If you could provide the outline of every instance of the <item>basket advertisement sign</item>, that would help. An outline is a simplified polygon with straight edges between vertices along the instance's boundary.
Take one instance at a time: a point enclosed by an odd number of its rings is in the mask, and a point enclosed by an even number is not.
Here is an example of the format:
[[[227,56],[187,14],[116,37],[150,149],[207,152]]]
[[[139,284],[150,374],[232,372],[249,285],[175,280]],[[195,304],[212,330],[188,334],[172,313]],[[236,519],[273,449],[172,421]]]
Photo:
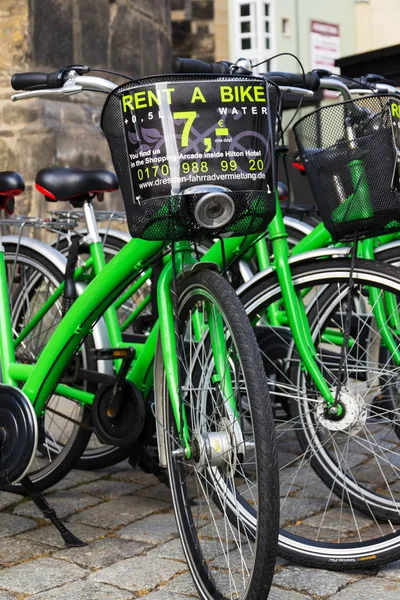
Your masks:
[[[389,103],[389,107],[392,126],[397,156],[396,165],[393,177],[392,186],[395,189],[400,192],[400,104],[398,100],[391,98]]]
[[[233,190],[265,190],[270,193],[273,189],[272,172],[272,157],[268,110],[267,87],[261,79],[238,80],[226,78],[219,78],[214,80],[173,81],[136,85],[124,90],[121,101],[132,180],[136,202],[153,198],[176,195],[188,188],[199,185],[221,185]]]

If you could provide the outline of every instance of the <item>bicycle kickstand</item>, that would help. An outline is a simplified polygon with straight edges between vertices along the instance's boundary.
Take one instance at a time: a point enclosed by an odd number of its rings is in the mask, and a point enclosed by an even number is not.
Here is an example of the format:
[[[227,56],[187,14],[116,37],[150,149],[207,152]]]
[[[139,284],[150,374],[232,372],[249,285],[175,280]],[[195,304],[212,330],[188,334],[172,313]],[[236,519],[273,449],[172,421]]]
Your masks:
[[[34,482],[26,475],[20,482],[28,495],[44,516],[50,520],[53,525],[57,528],[67,547],[82,547],[87,546],[87,543],[82,541],[71,532],[59,519],[53,507],[48,502],[41,491],[36,486]]]

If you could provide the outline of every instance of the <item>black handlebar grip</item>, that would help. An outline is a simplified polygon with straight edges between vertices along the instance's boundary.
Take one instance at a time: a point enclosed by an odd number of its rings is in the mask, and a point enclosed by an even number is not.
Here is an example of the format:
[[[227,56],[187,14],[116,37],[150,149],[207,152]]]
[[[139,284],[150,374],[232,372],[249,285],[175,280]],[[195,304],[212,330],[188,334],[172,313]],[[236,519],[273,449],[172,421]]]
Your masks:
[[[359,78],[361,79],[359,80],[364,80],[373,83],[387,83],[387,84],[391,85],[392,84],[392,80],[387,79],[383,76],[378,74],[370,73],[369,73]],[[389,80],[391,83],[389,84]]]
[[[359,79],[364,80],[364,78],[366,82],[374,84],[375,83],[381,83],[385,85],[390,85],[397,88],[398,87],[398,83],[397,82],[393,80],[377,74],[367,74],[367,75]]]
[[[211,73],[213,72],[211,64],[196,59],[175,57],[172,61],[172,71],[176,73]]]
[[[307,72],[303,77],[303,74],[297,74],[286,72],[275,72],[265,73],[264,76],[278,85],[283,86],[291,86],[300,88],[307,89],[314,91],[318,90],[320,85],[320,79],[318,75],[315,71]]]
[[[172,71],[176,73],[181,73],[192,74],[196,73],[200,74],[217,73],[229,73],[229,65],[225,63],[221,62],[215,63],[208,63],[200,60],[189,58],[183,58],[175,57],[172,61]]]
[[[27,72],[25,73],[16,73],[12,76],[11,80],[11,84],[14,90],[24,90],[35,87],[41,87],[46,88],[48,75],[47,73],[33,72]]]
[[[49,74],[45,73],[30,72],[24,73],[17,73],[13,75],[11,81],[12,87],[16,90],[20,90],[51,89],[62,87],[68,75],[68,69],[63,68]]]

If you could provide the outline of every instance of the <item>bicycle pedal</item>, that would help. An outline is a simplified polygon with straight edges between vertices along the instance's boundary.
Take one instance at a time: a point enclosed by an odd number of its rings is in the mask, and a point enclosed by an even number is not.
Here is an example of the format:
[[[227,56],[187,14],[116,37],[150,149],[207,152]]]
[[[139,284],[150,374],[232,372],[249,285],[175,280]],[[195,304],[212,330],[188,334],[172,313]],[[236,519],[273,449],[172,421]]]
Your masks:
[[[96,360],[114,360],[119,359],[132,361],[134,358],[137,350],[133,347],[127,347],[125,348],[109,348],[93,349],[93,355]]]

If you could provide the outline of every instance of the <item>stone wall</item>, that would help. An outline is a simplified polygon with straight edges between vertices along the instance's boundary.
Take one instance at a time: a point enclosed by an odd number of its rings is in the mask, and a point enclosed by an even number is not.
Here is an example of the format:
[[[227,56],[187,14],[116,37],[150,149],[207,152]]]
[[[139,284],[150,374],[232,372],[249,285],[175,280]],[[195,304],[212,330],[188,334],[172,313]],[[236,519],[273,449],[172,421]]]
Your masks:
[[[112,168],[108,147],[99,125],[101,109],[105,95],[88,93],[61,100],[27,100],[11,104],[10,76],[14,71],[35,70],[51,71],[72,64],[86,64],[90,66],[114,70],[134,76],[168,71],[171,59],[170,0],[0,0],[0,24],[2,35],[0,42],[0,170],[18,170],[24,177],[27,184],[27,192],[17,199],[18,213],[44,215],[49,206],[33,186],[35,175],[39,169],[48,166],[99,167]],[[122,200],[114,193],[101,207],[123,209]]]
[[[177,56],[188,57],[194,57],[206,61],[213,62],[215,58],[214,11],[214,0],[172,0],[172,23],[173,45],[174,52]]]
[[[228,18],[228,0],[172,0],[171,4],[172,10],[172,20],[173,50],[175,55],[179,56],[196,58],[211,62],[229,59]]]

